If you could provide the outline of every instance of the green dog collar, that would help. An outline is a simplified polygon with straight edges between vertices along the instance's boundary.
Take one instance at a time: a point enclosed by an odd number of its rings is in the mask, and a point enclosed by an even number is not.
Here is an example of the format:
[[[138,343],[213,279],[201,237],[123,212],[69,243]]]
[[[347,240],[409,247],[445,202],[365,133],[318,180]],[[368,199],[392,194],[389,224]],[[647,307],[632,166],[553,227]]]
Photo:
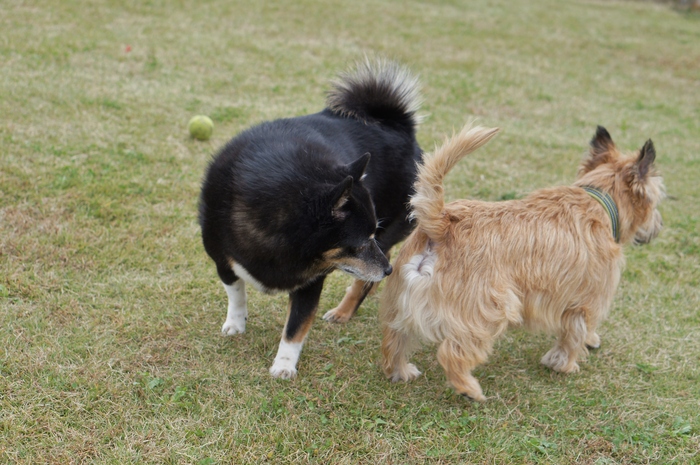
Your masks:
[[[616,204],[610,195],[592,186],[583,186],[582,188],[592,197],[602,205],[610,217],[612,225],[612,230],[615,241],[619,243],[620,239],[619,224],[619,213]]]

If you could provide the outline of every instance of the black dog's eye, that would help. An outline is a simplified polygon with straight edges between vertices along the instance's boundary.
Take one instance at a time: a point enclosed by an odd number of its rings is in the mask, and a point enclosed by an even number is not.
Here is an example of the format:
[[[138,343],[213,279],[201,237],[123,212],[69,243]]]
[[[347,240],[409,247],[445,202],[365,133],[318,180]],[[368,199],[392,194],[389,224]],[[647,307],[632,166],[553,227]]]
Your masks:
[[[359,245],[357,246],[347,247],[348,252],[353,255],[357,255],[361,252],[364,247],[364,245]]]

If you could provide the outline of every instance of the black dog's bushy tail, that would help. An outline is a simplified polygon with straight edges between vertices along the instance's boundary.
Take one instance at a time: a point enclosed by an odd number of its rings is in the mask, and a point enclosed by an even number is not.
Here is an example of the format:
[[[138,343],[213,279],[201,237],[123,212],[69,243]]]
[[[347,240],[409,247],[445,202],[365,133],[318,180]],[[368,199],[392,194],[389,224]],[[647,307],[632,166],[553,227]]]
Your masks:
[[[419,125],[421,118],[416,114],[421,104],[419,80],[405,68],[392,61],[365,58],[364,62],[360,62],[353,71],[341,74],[338,79],[332,83],[332,89],[328,92],[327,103],[328,108],[333,112],[340,115],[351,117],[367,122],[371,121],[387,124],[396,124],[408,126],[412,129]]]

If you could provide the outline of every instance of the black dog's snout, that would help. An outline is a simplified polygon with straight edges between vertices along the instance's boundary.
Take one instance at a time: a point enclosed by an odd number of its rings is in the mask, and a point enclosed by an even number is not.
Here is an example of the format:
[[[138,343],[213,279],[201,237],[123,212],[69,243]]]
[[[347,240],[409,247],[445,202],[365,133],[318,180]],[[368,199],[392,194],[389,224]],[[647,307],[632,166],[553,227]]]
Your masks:
[[[384,272],[385,276],[389,276],[392,272],[393,271],[393,267],[390,265],[389,265],[385,268]]]

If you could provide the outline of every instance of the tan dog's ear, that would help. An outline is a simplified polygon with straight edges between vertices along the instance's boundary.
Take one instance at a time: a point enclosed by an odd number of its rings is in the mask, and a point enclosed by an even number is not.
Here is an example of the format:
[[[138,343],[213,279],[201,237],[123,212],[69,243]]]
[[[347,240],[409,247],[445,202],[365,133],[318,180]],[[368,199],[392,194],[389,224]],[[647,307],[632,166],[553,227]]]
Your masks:
[[[640,154],[636,164],[637,166],[638,176],[640,180],[644,180],[649,172],[649,169],[652,165],[655,159],[656,155],[654,145],[650,138],[640,150]]]
[[[609,162],[613,160],[613,155],[616,151],[616,146],[607,130],[601,126],[597,126],[596,135],[590,140],[590,147],[589,156],[582,164],[579,171],[579,175],[581,175],[591,171],[600,165]]]
[[[605,128],[601,126],[597,126],[596,134],[593,138],[590,143],[591,149],[591,155],[601,154],[606,153],[615,148],[615,145],[609,133]]]

